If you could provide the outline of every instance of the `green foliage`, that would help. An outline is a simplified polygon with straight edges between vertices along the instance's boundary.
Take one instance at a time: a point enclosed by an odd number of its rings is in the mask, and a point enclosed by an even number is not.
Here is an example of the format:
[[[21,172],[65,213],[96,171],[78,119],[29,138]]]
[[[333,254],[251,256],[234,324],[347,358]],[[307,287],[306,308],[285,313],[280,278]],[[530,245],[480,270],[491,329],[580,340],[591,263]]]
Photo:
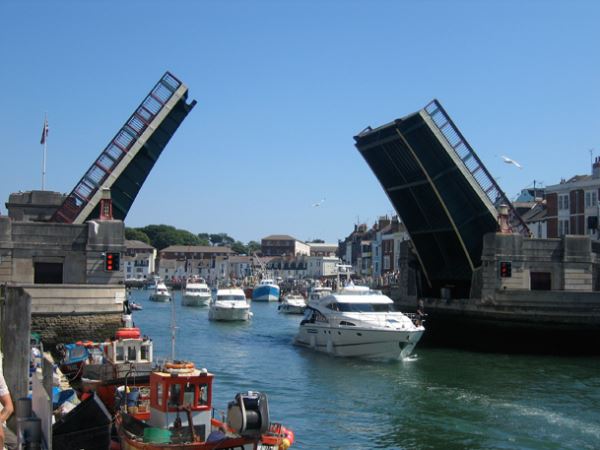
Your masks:
[[[125,239],[130,240],[135,240],[143,242],[147,244],[151,244],[151,243],[150,239],[146,233],[137,228],[131,228],[125,227]]]
[[[202,245],[199,237],[186,230],[181,230],[169,225],[149,225],[139,229],[148,236],[152,245],[159,250],[161,250],[172,245]]]
[[[235,240],[226,233],[214,233],[216,234],[202,233],[194,234],[186,230],[181,230],[169,225],[164,225],[150,225],[139,228],[126,228],[125,233],[126,239],[133,240],[139,240],[147,243],[160,250],[172,245],[219,246],[230,246],[236,253],[250,255],[254,252],[260,251],[261,247],[260,243],[256,241],[249,241],[246,246],[240,241]]]
[[[243,243],[239,241],[235,241],[231,246],[232,250],[239,254],[248,254],[248,252],[247,248]]]
[[[259,242],[255,241],[249,241],[246,246],[247,250],[247,254],[251,255],[251,254],[255,252],[259,252],[261,249],[261,245]]]

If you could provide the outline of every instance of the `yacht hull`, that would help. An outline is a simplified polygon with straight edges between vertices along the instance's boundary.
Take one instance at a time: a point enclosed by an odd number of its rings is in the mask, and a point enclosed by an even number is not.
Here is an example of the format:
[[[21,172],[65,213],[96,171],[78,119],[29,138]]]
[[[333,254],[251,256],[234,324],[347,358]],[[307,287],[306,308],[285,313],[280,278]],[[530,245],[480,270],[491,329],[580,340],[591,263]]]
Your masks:
[[[209,311],[209,320],[222,321],[247,321],[250,317],[250,313],[249,309],[239,308],[228,308],[212,307]]]
[[[372,329],[356,327],[336,327],[322,326],[315,324],[303,324],[294,340],[295,344],[318,351],[341,357],[356,357],[374,359],[393,359],[398,360],[409,357],[425,330],[404,330],[382,329]]]
[[[181,304],[187,306],[207,306],[211,299],[210,295],[206,296],[192,295],[184,295],[183,294]]]
[[[306,306],[304,305],[293,305],[291,304],[283,303],[278,308],[279,312],[289,314],[304,314],[304,313]]]

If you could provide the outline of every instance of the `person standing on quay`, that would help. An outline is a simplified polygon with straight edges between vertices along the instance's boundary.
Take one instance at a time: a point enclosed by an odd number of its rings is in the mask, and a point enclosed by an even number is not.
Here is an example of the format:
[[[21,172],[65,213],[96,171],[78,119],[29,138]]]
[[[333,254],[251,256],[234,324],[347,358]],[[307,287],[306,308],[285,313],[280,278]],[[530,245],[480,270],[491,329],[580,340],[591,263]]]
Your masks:
[[[6,426],[6,420],[11,416],[14,411],[13,403],[6,383],[3,375],[0,371],[0,402],[3,408],[0,414],[0,421],[2,425],[0,428],[0,450],[6,446],[7,449],[12,450],[17,450],[17,441],[16,437]]]

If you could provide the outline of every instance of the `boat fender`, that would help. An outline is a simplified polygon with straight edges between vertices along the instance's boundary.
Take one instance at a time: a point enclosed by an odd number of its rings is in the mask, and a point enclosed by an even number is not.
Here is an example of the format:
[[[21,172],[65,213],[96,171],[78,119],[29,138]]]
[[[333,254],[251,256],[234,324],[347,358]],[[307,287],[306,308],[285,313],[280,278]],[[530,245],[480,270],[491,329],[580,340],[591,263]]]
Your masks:
[[[294,442],[294,436],[295,438],[293,431],[290,430],[282,426],[281,427],[281,431],[285,436],[282,441],[282,442],[279,447],[279,450],[286,450],[290,447],[291,447]]]

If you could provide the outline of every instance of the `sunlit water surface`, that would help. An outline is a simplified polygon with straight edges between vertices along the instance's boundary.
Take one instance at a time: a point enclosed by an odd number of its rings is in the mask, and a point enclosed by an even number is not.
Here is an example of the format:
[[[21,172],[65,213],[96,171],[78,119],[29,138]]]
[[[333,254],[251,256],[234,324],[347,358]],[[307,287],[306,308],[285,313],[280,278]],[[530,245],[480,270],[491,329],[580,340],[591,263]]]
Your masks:
[[[400,362],[379,362],[331,357],[292,345],[301,316],[279,314],[276,303],[252,303],[254,317],[249,323],[221,323],[208,321],[208,308],[180,306],[180,292],[175,292],[177,333],[176,354],[178,359],[191,360],[215,374],[214,405],[217,411],[224,411],[237,392],[257,390],[268,394],[272,420],[281,421],[296,433],[295,449],[457,449],[461,448],[510,449],[600,449],[600,359],[596,357],[576,358],[474,353],[456,350],[416,347],[416,358]],[[154,340],[156,360],[170,356],[171,304],[149,302],[149,291],[134,290],[131,297],[145,308],[134,312],[134,323]]]

